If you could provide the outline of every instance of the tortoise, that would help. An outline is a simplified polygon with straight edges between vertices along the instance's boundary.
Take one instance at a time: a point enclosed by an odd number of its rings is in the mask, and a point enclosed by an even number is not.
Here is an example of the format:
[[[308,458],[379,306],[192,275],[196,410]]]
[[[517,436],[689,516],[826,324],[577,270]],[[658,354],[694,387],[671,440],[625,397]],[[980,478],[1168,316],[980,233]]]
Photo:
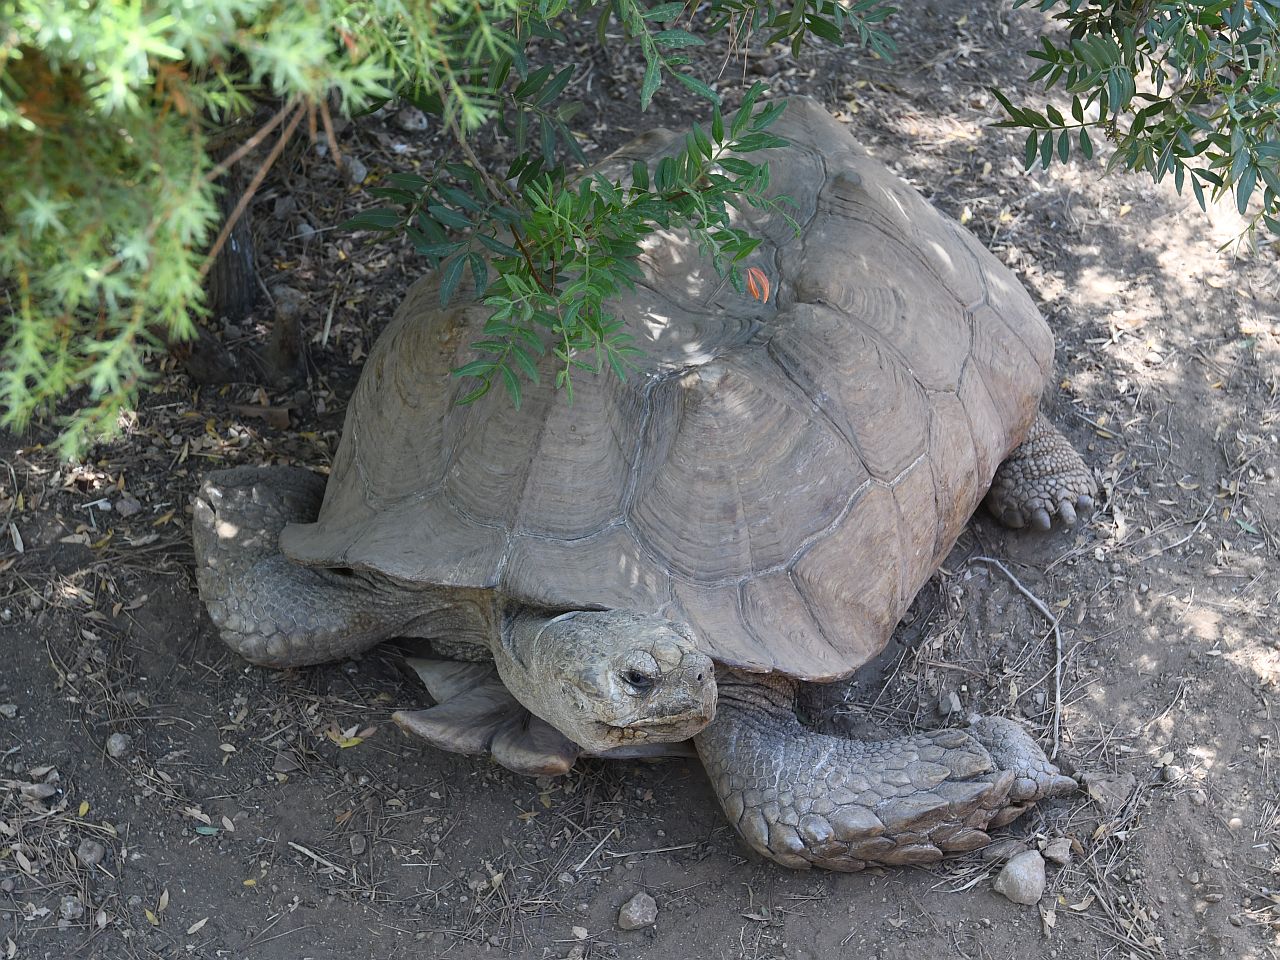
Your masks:
[[[544,378],[516,409],[500,390],[461,406],[465,383],[453,377],[487,320],[483,304],[465,300],[440,309],[437,275],[418,280],[372,350],[352,399],[328,481],[300,467],[238,468],[210,473],[193,506],[199,590],[223,639],[249,662],[283,668],[351,657],[389,637],[428,640],[436,656],[418,664],[437,706],[394,715],[399,725],[449,750],[484,754],[524,774],[563,774],[581,754],[619,758],[694,747],[725,813],[749,847],[784,866],[856,871],[870,864],[923,863],[986,844],[989,830],[1073,786],[1016,721],[988,716],[960,726],[866,741],[820,734],[801,725],[794,710],[798,686],[846,679],[885,646],[895,625],[983,500],[1007,526],[1071,524],[1095,496],[1089,469],[1038,409],[1054,358],[1051,332],[1017,279],[972,236],[871,157],[817,102],[794,98],[774,128],[790,145],[768,151],[774,190],[793,197],[799,234],[774,211],[742,211],[777,293],[766,303],[727,290],[688,235],[661,231],[646,239],[642,280],[610,306],[645,350],[631,376],[580,378],[571,403]],[[641,137],[595,168],[615,180],[678,149],[677,135],[661,129]]]

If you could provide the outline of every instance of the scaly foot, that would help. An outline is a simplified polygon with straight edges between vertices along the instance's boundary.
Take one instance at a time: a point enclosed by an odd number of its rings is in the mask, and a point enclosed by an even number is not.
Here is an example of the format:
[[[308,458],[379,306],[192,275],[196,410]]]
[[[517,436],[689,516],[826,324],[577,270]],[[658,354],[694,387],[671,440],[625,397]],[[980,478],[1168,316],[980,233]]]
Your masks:
[[[1021,528],[1030,524],[1035,530],[1048,531],[1055,517],[1068,526],[1073,525],[1079,513],[1086,513],[1093,508],[1096,489],[1091,473],[1080,456],[1061,433],[1042,414],[1038,415],[1027,438],[998,468],[985,501],[992,514],[1008,527]]]

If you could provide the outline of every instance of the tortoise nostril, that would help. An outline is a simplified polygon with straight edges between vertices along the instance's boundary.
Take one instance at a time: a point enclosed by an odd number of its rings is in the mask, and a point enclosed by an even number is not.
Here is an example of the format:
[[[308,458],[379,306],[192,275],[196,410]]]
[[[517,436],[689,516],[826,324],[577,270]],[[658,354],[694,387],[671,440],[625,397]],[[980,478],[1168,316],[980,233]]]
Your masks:
[[[696,676],[696,680],[699,682],[703,681],[704,677],[703,673],[698,673]]]

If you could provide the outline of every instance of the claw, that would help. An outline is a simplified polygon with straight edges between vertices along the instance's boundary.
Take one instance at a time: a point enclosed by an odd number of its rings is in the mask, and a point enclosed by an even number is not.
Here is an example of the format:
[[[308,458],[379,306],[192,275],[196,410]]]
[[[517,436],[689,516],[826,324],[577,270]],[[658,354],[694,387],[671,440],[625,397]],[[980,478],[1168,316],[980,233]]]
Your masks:
[[[1002,513],[1001,518],[1002,523],[1006,526],[1013,529],[1019,529],[1025,526],[1025,519],[1021,511],[1014,509],[1007,509]]]
[[[1092,497],[1086,494],[1077,498],[1076,505],[1077,510],[1081,513],[1088,513],[1092,511],[1094,507],[1094,501]]]
[[[1058,515],[1064,524],[1068,526],[1075,525],[1077,518],[1076,512],[1068,499],[1062,499],[1058,506]]]
[[[1032,512],[1032,524],[1033,528],[1042,532],[1050,530],[1051,526],[1051,519],[1049,513],[1045,508],[1041,507]]]

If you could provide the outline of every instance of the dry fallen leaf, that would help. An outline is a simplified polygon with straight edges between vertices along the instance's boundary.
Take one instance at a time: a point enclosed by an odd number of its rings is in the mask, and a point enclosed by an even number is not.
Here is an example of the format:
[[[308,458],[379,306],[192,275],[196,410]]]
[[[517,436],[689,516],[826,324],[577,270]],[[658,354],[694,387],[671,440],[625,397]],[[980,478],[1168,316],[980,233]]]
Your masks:
[[[268,426],[277,429],[287,429],[290,424],[290,407],[284,407],[255,404],[253,405],[231,405],[230,410],[239,416],[246,417],[260,418],[266,422]]]
[[[192,935],[200,931],[207,923],[209,918],[207,916],[192,924],[186,931],[186,935]]]

